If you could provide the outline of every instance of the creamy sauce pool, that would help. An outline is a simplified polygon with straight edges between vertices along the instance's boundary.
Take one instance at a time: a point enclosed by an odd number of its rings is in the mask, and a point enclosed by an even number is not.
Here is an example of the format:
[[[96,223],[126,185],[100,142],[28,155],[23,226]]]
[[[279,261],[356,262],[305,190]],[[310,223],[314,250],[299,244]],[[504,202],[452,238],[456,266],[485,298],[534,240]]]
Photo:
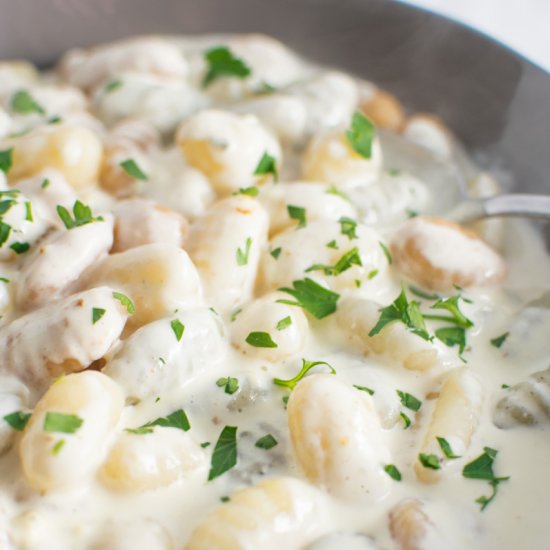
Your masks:
[[[325,549],[546,548],[549,533],[545,511],[550,508],[550,492],[544,473],[549,453],[547,399],[539,386],[536,426],[513,421],[503,429],[494,425],[495,409],[513,388],[548,367],[547,337],[550,321],[547,299],[550,261],[538,232],[523,222],[492,222],[475,228],[506,261],[506,277],[502,282],[444,289],[424,284],[422,298],[413,293],[421,284],[405,264],[416,260],[387,252],[397,229],[413,216],[446,212],[459,153],[449,131],[433,120],[402,120],[396,125],[405,138],[431,147],[405,154],[372,136],[373,154],[360,154],[346,138],[354,112],[366,111],[379,126],[395,130],[383,115],[396,110],[372,110],[381,93],[373,84],[311,66],[274,41],[258,36],[147,39],[68,55],[54,74],[39,77],[29,68],[0,63],[1,120],[6,120],[0,151],[19,150],[32,160],[14,159],[1,188],[20,192],[15,201],[31,203],[35,220],[3,216],[32,250],[21,255],[6,252],[0,264],[2,321],[0,335],[5,351],[0,363],[0,411],[3,416],[18,411],[32,411],[59,372],[45,374],[50,324],[70,296],[100,287],[123,293],[136,303],[133,316],[120,305],[94,306],[98,321],[87,314],[60,333],[59,359],[68,374],[91,366],[113,381],[126,405],[95,451],[100,461],[69,488],[41,490],[22,467],[21,442],[27,435],[0,420],[0,549],[99,549],[204,547],[192,535],[214,509],[230,505],[236,491],[285,476],[302,480],[320,514],[292,528],[285,508],[264,524],[258,503],[258,524],[269,534],[260,547]],[[289,380],[299,372],[303,360],[326,362],[349,389],[364,394],[389,463],[379,462],[368,438],[335,468],[354,480],[353,456],[364,454],[379,470],[391,463],[402,475],[375,499],[375,478],[356,478],[366,489],[359,499],[348,498],[330,483],[313,479],[298,459],[289,429],[286,399],[291,391],[273,383],[274,378]],[[183,408],[191,426],[184,434],[200,465],[181,467],[181,456],[153,442],[176,478],[144,489],[114,487],[105,481],[105,464],[120,437],[150,437],[126,432]],[[464,369],[480,383],[482,399],[473,430],[458,459],[445,461],[441,449],[435,448],[446,469],[437,483],[423,483],[415,474],[423,441],[444,382],[456,369]],[[459,295],[459,310],[474,324],[465,331],[466,345],[460,358],[457,346],[436,337],[432,342],[412,333],[413,325],[397,320],[381,329],[397,338],[368,342],[379,311],[394,301],[403,283],[409,302],[416,299],[423,314],[448,313],[430,308],[438,299]],[[471,246],[454,226],[435,235],[428,225],[418,244],[437,269],[479,274],[489,257],[481,239]],[[335,310],[320,319],[296,306],[276,302],[293,297],[276,291],[306,277],[339,295]],[[17,366],[37,363],[13,342],[13,323],[23,315],[34,315],[50,306],[35,334],[39,374],[27,378]],[[487,448],[498,450],[493,466],[495,476],[510,478],[499,483],[497,495],[482,512],[476,498],[492,494],[488,481],[464,478],[461,470]],[[246,78],[225,73],[204,89],[205,52],[221,44],[251,70]],[[237,465],[207,482],[213,450],[224,426],[237,426]],[[87,224],[91,236],[73,233],[57,218],[56,205],[72,206],[77,197],[104,219]],[[84,128],[93,135],[85,144],[72,134],[64,147],[47,141],[56,128],[47,117],[60,116],[60,128]],[[421,502],[422,515],[392,526],[390,518],[404,498]],[[273,356],[244,339],[255,330],[280,343]],[[55,263],[44,265],[24,256],[61,241]],[[374,304],[375,321],[360,311],[353,323],[343,313],[353,302]],[[24,89],[44,112],[14,108],[13,96]],[[104,249],[93,250],[96,224],[112,224]],[[239,548],[255,548],[253,529],[230,519],[242,531]],[[416,413],[399,400],[397,389],[416,397],[423,403]],[[355,247],[359,260],[336,271],[329,269]],[[257,170],[265,152],[282,177],[278,184],[270,170]],[[54,461],[73,451],[68,446],[55,453],[43,446],[44,461]],[[120,172],[119,164],[130,159],[146,177]],[[74,345],[63,340],[70,329],[86,359],[73,359]],[[267,451],[254,444],[269,433],[278,443]],[[333,419],[320,406],[313,420],[329,427]],[[226,394],[221,378],[238,378],[238,391]],[[426,331],[432,336],[445,323],[425,318]],[[134,251],[134,259],[117,260],[112,249],[112,225],[119,256]],[[101,152],[82,160],[82,149],[92,150],[97,138]],[[328,365],[318,365],[304,379],[329,372]],[[347,233],[341,219],[351,219],[358,235]],[[432,363],[406,362],[418,351]],[[151,458],[143,467],[154,479],[157,466]],[[152,433],[168,434],[179,429],[156,426]],[[144,201],[117,211],[131,197]],[[287,329],[273,326],[288,313]],[[458,450],[462,441],[449,436],[448,442]],[[459,248],[441,247],[441,242],[460,242]],[[82,252],[75,267],[67,258]],[[67,308],[67,328],[76,314]],[[347,411],[343,400],[332,411]],[[175,321],[185,328],[178,339]],[[93,355],[110,338],[106,351]],[[139,123],[124,126],[127,116]],[[412,422],[406,430],[402,413]],[[321,471],[332,460],[324,456]],[[507,335],[497,347],[493,339]],[[242,189],[256,189],[250,198]],[[42,276],[34,283],[32,269]],[[48,276],[52,286],[39,285]],[[354,386],[372,389],[372,396]]]

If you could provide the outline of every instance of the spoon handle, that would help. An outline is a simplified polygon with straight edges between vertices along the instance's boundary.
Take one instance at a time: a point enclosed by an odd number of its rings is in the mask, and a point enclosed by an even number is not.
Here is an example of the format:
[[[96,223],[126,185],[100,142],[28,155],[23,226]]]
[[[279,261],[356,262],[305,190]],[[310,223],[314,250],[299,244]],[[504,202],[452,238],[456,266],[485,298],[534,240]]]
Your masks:
[[[550,219],[550,196],[546,195],[518,194],[504,194],[482,199],[464,201],[458,204],[456,208],[450,213],[450,217],[454,220],[461,223],[470,223],[484,218],[495,217],[520,217],[544,219]]]

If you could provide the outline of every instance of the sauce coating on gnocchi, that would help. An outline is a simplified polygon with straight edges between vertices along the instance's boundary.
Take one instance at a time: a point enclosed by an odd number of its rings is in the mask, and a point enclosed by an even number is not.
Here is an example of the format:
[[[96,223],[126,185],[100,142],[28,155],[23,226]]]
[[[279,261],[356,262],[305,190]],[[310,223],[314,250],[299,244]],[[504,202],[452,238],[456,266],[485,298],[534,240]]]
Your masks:
[[[550,260],[540,236],[526,223],[499,220],[463,227],[446,219],[459,176],[468,179],[472,197],[500,192],[498,181],[468,163],[450,131],[436,116],[408,112],[395,96],[365,80],[310,64],[273,38],[260,35],[141,37],[68,53],[46,74],[20,61],[0,61],[0,550],[280,550],[406,550],[547,548],[550,487],[546,474],[550,404],[548,333],[550,326]]]

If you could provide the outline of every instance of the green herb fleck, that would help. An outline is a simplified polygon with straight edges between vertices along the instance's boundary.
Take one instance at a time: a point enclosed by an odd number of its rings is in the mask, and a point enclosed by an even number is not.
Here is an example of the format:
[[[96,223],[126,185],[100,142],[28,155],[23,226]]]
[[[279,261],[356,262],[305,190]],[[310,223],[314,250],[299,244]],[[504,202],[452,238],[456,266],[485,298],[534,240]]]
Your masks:
[[[426,468],[437,470],[441,468],[440,462],[438,457],[434,454],[430,454],[420,453],[418,456],[420,463]]]
[[[92,324],[95,324],[103,317],[106,312],[106,310],[101,308],[92,308]]]
[[[459,356],[461,356],[465,348],[466,344],[466,335],[465,328],[456,326],[458,327],[446,327],[438,329],[434,333],[437,338],[450,348],[456,345],[459,347]]]
[[[43,115],[46,113],[42,106],[37,103],[27,90],[18,90],[12,97],[10,101],[10,106],[13,112],[20,114],[28,114],[35,113]]]
[[[208,476],[208,482],[218,477],[232,468],[237,464],[237,442],[236,438],[237,432],[237,427],[229,426],[225,426],[220,434],[215,446],[211,461],[211,467]]]
[[[372,154],[372,147],[375,137],[375,126],[369,119],[359,112],[355,112],[352,118],[350,129],[346,131],[346,136],[352,148],[359,154],[365,158],[370,159]]]
[[[50,184],[50,180],[46,178],[42,181],[41,186],[42,189],[46,189]]]
[[[57,205],[56,209],[59,216],[67,229],[71,229],[94,222],[104,221],[102,217],[94,217],[92,214],[91,208],[80,201],[76,200],[73,206],[73,210],[74,220],[71,216],[67,209],[61,205]]]
[[[47,412],[44,418],[44,422],[43,427],[44,431],[49,432],[69,433],[70,434],[74,433],[83,425],[83,420],[79,417],[75,415],[71,415],[55,412]]]
[[[52,448],[52,454],[55,455],[59,454],[59,453],[65,444],[65,440],[63,439],[61,439],[57,441]]]
[[[273,379],[273,383],[279,386],[288,388],[291,390],[293,390],[297,383],[302,380],[309,371],[313,368],[320,365],[326,365],[330,370],[331,374],[336,374],[335,369],[328,363],[324,361],[307,361],[306,359],[302,359],[302,365],[301,369],[297,375],[289,380],[283,380],[277,378]]]
[[[318,270],[323,271],[324,274],[328,276],[337,276],[351,268],[354,265],[361,266],[363,265],[357,247],[356,247],[344,253],[334,266],[319,264],[315,264],[306,269],[305,272],[307,273]]]
[[[342,191],[338,189],[335,185],[331,185],[326,191],[327,194],[331,194],[339,197],[349,203],[353,203],[352,202],[349,196]]]
[[[406,392],[400,390],[396,390],[396,391],[403,406],[407,408],[416,412],[419,411],[422,405],[422,402],[414,396]]]
[[[325,245],[328,248],[336,249],[337,250],[339,248],[336,242],[336,240],[333,240],[329,242]]]
[[[404,423],[404,429],[408,429],[411,425],[412,424],[411,420],[409,416],[402,412],[400,412],[400,416]]]
[[[239,380],[234,377],[221,377],[216,382],[217,387],[224,387],[225,393],[231,395],[237,392],[239,388]]]
[[[28,201],[26,201],[25,204],[25,219],[26,221],[33,222],[33,217],[31,203]]]
[[[380,241],[379,244],[387,260],[389,265],[390,265],[393,263],[393,259],[391,254],[388,248],[384,243]]]
[[[250,332],[247,337],[245,341],[250,345],[254,347],[267,348],[274,348],[278,347],[277,343],[273,341],[269,333],[265,332]]]
[[[239,247],[236,252],[236,261],[239,266],[243,266],[248,264],[249,254],[252,242],[252,239],[249,237],[246,239],[244,251]]]
[[[351,218],[347,217],[341,217],[339,220],[341,234],[347,236],[349,240],[357,239],[358,237],[356,232],[357,228],[357,222]]]
[[[278,302],[290,305],[295,305],[303,308],[316,318],[321,319],[333,313],[337,307],[337,302],[340,297],[340,295],[325,288],[311,279],[307,278],[303,280],[292,281],[293,288],[280,288],[279,290],[288,294],[295,298],[296,302],[285,300],[278,300]]]
[[[13,250],[17,254],[22,254],[27,252],[30,248],[30,244],[27,242],[15,242],[11,244],[9,248]]]
[[[175,319],[170,322],[170,325],[178,342],[181,341],[185,328],[185,326],[177,319]]]
[[[299,229],[305,227],[307,223],[306,216],[306,210],[305,208],[292,205],[287,205],[287,211],[291,219],[298,221],[296,229]]]
[[[285,329],[291,325],[292,323],[292,319],[290,316],[286,316],[278,321],[276,327],[277,330],[281,331]]]
[[[135,308],[134,304],[131,299],[127,296],[119,292],[114,291],[112,295],[116,299],[121,303],[121,305],[125,307],[129,315],[130,314],[131,315],[135,313]]]
[[[23,431],[25,428],[31,416],[31,413],[26,413],[22,411],[17,411],[4,416],[3,418],[8,424],[11,428],[17,431]]]
[[[280,247],[276,247],[278,248],[273,249],[270,251],[270,255],[275,259],[277,260],[279,257],[282,251],[282,248]]]
[[[123,82],[122,81],[118,79],[114,79],[105,85],[104,90],[105,93],[111,93],[119,89],[123,86]]]
[[[499,348],[501,347],[506,340],[509,335],[509,332],[506,332],[501,335],[497,337],[490,340],[490,342],[494,347]]]
[[[265,175],[272,174],[274,181],[278,181],[278,174],[277,169],[276,162],[275,158],[270,155],[266,150],[262,156],[254,172],[254,175]]]
[[[246,195],[251,197],[255,197],[259,195],[259,191],[258,187],[252,186],[244,188],[239,188],[239,190],[233,194],[242,195]]]
[[[255,447],[266,450],[268,450],[274,447],[278,444],[278,442],[274,436],[270,434],[268,434],[256,440]]]
[[[373,269],[367,274],[367,278],[368,280],[372,280],[377,274],[378,276],[379,270],[377,269]]]
[[[138,165],[135,160],[131,159],[126,159],[120,163],[121,168],[125,171],[126,174],[135,179],[143,181],[147,181],[148,177],[142,170]]]
[[[389,465],[384,466],[384,470],[390,477],[396,481],[400,481],[402,480],[402,476],[400,472],[395,465],[391,464],[387,464]]]
[[[183,409],[179,409],[165,417],[160,417],[137,428],[128,428],[124,431],[137,435],[142,435],[152,433],[155,426],[174,428],[184,431],[188,431],[191,427],[187,416]]]
[[[229,76],[243,79],[251,74],[251,70],[243,60],[237,57],[225,46],[219,46],[208,50],[205,54],[205,60],[207,64],[207,71],[202,83],[203,87],[207,87],[213,82],[219,78]]]
[[[0,150],[0,170],[6,174],[7,174],[10,169],[12,165],[12,158],[13,148],[5,150]]]
[[[369,387],[357,385],[353,385],[355,388],[361,391],[363,391],[367,393],[372,396],[373,395],[375,394],[375,391]]]
[[[452,449],[449,443],[445,438],[441,437],[436,437],[436,439],[442,451],[446,458],[451,459],[455,459],[460,458],[460,456],[455,454]]]

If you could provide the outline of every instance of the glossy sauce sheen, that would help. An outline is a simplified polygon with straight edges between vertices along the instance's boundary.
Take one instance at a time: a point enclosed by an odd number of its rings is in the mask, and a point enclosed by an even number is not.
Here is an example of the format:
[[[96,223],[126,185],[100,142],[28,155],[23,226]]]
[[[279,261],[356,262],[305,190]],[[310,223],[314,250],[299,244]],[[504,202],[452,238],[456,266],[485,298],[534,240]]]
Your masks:
[[[354,112],[362,109],[377,121],[371,102],[380,92],[374,84],[310,65],[270,38],[245,36],[143,38],[89,52],[70,52],[53,73],[39,75],[26,65],[0,64],[0,152],[14,147],[13,167],[0,177],[1,190],[20,189],[32,206],[34,221],[24,220],[20,204],[4,217],[32,247],[20,256],[0,246],[0,297],[0,416],[47,406],[41,396],[63,391],[50,383],[64,373],[60,386],[75,384],[73,405],[58,401],[48,409],[79,415],[88,431],[45,435],[36,415],[21,434],[0,419],[0,550],[259,548],[409,550],[547,548],[550,533],[546,512],[550,507],[548,416],[548,387],[541,386],[535,426],[511,420],[504,400],[513,387],[548,367],[550,261],[538,232],[524,223],[491,221],[473,228],[477,235],[419,218],[416,244],[432,267],[420,278],[404,245],[416,215],[444,215],[452,198],[457,173],[471,180],[472,194],[498,191],[498,183],[466,164],[450,133],[437,121],[406,116],[390,101],[392,126],[428,148],[409,154],[376,136],[369,159],[354,152],[345,136]],[[426,341],[396,320],[371,339],[367,334],[404,287],[409,301],[418,300],[422,313],[447,315],[444,309],[430,309],[437,299],[416,297],[410,286],[444,298],[461,294],[458,307],[471,322],[463,355],[440,340]],[[307,277],[339,294],[336,311],[319,319],[299,307],[277,302],[293,298],[277,290]],[[424,472],[417,457],[422,451],[444,456],[434,441],[424,441],[435,409],[462,412],[437,427],[452,432],[458,423],[466,433],[445,437],[460,458],[444,461],[441,471]],[[205,51],[223,45],[250,67],[249,77],[223,76],[204,88]],[[488,447],[496,450],[494,476],[511,478],[500,483],[497,496],[482,512],[476,498],[492,494],[488,481],[464,478],[461,470]],[[207,481],[213,449],[224,426],[237,426],[238,464],[215,480]],[[104,220],[66,230],[55,209],[60,203],[70,212],[77,197]],[[183,408],[191,426],[189,431],[157,426],[143,435],[125,432]],[[329,363],[315,367],[292,392],[272,380],[293,378],[304,360]],[[11,100],[20,89],[28,92],[45,112],[17,113]],[[311,265],[333,266],[355,246],[362,262],[335,275]],[[437,397],[454,392],[451,377],[464,376],[465,395],[445,406]],[[278,347],[255,347],[246,342],[250,332],[268,332]],[[265,152],[274,159],[279,176],[253,174]],[[132,158],[148,178],[128,177],[118,164]],[[397,389],[423,401],[417,413],[401,403]],[[231,376],[239,380],[239,390],[228,394],[218,379]],[[357,220],[357,239],[344,233],[341,218]],[[132,315],[111,293],[129,295],[137,309]],[[272,449],[257,448],[256,441],[269,433],[278,441]],[[53,146],[49,134],[67,130],[68,142]],[[287,210],[289,205],[305,209],[305,226]],[[397,482],[383,471],[391,463],[403,478]],[[425,320],[430,335],[447,323]],[[260,190],[256,197],[235,193],[252,185]],[[92,307],[106,310],[101,319],[92,324]],[[497,405],[501,411],[505,429],[494,424]],[[532,393],[516,402],[528,408]],[[507,333],[499,348],[490,341]],[[379,242],[394,253],[391,263]],[[51,445],[67,439],[54,455]],[[412,420],[405,430],[401,412]]]

